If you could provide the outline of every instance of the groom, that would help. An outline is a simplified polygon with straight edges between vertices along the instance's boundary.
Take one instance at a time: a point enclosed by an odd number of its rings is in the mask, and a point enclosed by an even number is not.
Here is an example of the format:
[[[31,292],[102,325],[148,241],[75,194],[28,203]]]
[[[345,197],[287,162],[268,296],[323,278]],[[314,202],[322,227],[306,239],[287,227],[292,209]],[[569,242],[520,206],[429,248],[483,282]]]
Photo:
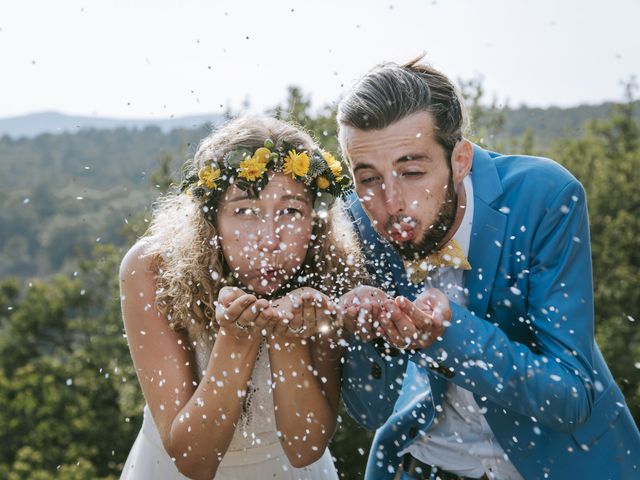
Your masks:
[[[446,75],[416,61],[406,65],[384,64],[367,73],[339,105],[338,118],[342,150],[354,172],[357,196],[351,205],[375,287],[363,287],[353,292],[344,322],[353,336],[343,365],[343,397],[349,413],[366,428],[377,429],[367,465],[366,479],[488,478],[505,479],[640,479],[640,436],[621,393],[594,342],[594,313],[589,228],[585,193],[579,182],[565,169],[549,159],[492,153],[463,138],[465,111],[460,95]]]

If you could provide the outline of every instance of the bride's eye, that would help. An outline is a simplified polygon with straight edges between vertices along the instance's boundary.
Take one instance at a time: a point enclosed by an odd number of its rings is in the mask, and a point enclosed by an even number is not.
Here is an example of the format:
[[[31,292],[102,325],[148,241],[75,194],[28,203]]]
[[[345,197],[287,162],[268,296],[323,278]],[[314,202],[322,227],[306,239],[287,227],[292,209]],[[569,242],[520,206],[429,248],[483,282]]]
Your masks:
[[[278,215],[283,216],[292,216],[301,217],[304,213],[299,209],[292,207],[288,207],[278,212]]]
[[[258,213],[257,209],[246,207],[244,208],[237,208],[234,210],[234,214],[240,216],[246,216],[257,215]]]

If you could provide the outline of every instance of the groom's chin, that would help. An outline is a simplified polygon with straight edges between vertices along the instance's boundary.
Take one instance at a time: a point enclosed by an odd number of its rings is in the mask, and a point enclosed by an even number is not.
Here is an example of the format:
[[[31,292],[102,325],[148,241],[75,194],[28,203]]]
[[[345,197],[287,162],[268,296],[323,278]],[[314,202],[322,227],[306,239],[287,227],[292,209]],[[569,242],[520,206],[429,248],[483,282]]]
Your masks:
[[[396,253],[405,261],[412,261],[416,259],[418,251],[418,246],[411,242],[406,242],[400,243],[393,241],[388,241]]]

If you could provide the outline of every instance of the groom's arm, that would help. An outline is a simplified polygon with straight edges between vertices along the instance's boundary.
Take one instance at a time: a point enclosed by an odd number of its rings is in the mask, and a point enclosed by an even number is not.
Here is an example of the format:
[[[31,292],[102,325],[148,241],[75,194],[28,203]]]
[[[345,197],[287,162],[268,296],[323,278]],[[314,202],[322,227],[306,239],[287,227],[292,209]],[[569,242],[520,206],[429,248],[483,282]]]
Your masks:
[[[406,355],[382,355],[373,343],[362,341],[352,335],[347,350],[343,356],[342,375],[342,398],[349,415],[361,425],[370,430],[374,430],[383,425],[392,413],[401,387],[408,359]]]
[[[407,355],[383,343],[375,334],[374,319],[379,313],[380,304],[388,297],[382,289],[371,287],[359,287],[344,295],[341,301],[342,312],[346,313],[347,305],[358,305],[351,313],[351,318],[343,318],[345,329],[349,334],[347,338],[348,346],[343,356],[341,393],[343,402],[350,416],[366,429],[375,430],[384,424],[392,413],[401,387],[408,361]],[[367,268],[371,283],[378,286],[389,284],[390,274],[384,263],[386,253],[370,223],[355,193],[350,198],[348,212],[352,220],[364,256],[367,260]],[[353,302],[354,297],[358,297],[357,302]],[[355,310],[356,318],[352,317]]]
[[[348,335],[347,339],[348,347],[343,357],[342,374],[342,398],[349,414],[365,428],[373,430],[381,426],[392,413],[404,375],[408,359],[375,335],[384,302],[390,298],[382,290],[368,286],[360,286],[345,294],[340,300],[341,320]]]
[[[595,382],[593,366],[594,326],[593,294],[588,220],[584,190],[576,180],[568,184],[546,208],[547,213],[537,226],[531,245],[532,260],[529,267],[528,292],[524,303],[526,310],[513,309],[512,322],[524,329],[529,329],[532,340],[529,345],[512,341],[502,329],[491,321],[478,317],[459,305],[450,304],[451,322],[439,339],[413,356],[412,360],[430,366],[437,365],[441,375],[446,371],[448,380],[508,409],[535,419],[543,425],[556,430],[571,432],[585,422],[591,413],[595,395],[594,388],[604,388]]]

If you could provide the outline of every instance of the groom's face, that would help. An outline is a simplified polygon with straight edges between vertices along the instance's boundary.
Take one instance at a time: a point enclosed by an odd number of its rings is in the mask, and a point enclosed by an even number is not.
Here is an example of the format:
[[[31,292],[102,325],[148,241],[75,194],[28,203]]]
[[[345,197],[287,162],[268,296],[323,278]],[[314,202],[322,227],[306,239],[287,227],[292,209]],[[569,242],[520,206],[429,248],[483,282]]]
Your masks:
[[[433,117],[427,112],[419,112],[408,116],[381,130],[362,131],[351,127],[344,128],[343,144],[354,172],[357,193],[376,230],[385,238],[407,259],[421,257],[436,249],[445,239],[455,221],[459,190],[470,165],[459,166],[455,148],[451,163],[446,151],[435,139]]]

